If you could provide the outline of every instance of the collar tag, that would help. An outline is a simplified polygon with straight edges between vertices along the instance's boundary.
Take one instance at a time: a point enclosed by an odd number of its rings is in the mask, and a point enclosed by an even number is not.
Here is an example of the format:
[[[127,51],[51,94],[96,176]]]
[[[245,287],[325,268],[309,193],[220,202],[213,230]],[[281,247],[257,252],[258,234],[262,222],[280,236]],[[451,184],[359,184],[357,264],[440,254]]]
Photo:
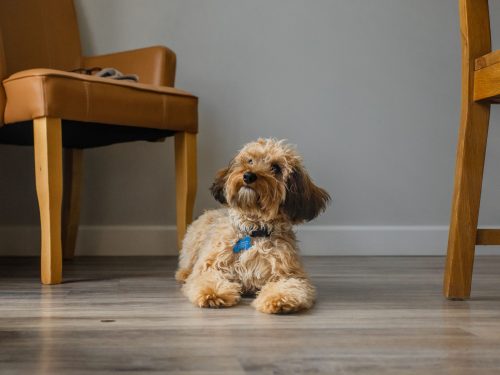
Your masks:
[[[244,250],[247,250],[251,248],[252,246],[252,241],[250,236],[245,236],[237,241],[235,245],[233,247],[233,251],[234,253],[238,253]]]

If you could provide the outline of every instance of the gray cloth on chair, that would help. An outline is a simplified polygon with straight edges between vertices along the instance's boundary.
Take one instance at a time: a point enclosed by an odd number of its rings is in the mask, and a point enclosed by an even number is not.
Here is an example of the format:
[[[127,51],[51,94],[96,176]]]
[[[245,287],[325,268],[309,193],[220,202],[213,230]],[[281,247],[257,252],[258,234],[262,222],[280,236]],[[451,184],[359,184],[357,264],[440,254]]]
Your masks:
[[[113,79],[120,80],[128,80],[138,82],[139,78],[137,74],[124,74],[118,70],[114,68],[104,68],[96,73],[95,72],[95,76],[100,77]]]

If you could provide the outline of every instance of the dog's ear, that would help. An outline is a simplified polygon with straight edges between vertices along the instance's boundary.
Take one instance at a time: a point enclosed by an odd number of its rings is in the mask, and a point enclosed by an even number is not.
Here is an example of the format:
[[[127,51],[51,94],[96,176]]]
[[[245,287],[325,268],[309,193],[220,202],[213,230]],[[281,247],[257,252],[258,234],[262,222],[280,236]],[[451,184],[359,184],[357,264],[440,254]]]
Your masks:
[[[301,166],[294,168],[287,181],[287,193],[285,201],[282,206],[283,209],[293,223],[299,223],[312,220],[320,214],[326,207],[330,200],[330,195],[323,189],[315,185],[305,170]]]
[[[227,201],[225,195],[225,185],[227,178],[227,174],[230,168],[230,165],[229,167],[219,170],[216,175],[215,179],[211,187],[210,186],[210,190],[214,198],[218,201],[223,204],[227,204]]]

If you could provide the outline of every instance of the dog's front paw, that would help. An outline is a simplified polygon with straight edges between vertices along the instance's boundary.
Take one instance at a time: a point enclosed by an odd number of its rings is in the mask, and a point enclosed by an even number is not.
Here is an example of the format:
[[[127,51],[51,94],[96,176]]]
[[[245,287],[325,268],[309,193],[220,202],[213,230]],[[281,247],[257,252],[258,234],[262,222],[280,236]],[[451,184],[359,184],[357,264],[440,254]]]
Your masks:
[[[223,275],[209,271],[203,272],[195,277],[193,275],[189,276],[182,288],[183,293],[185,294],[194,305],[201,307],[215,308],[232,306],[238,303],[241,298],[240,294],[241,290],[241,285],[235,282],[230,281],[224,278]]]
[[[290,278],[290,279],[280,280],[276,282],[271,282],[265,285],[254,301],[253,306],[260,312],[272,314],[285,314],[311,308],[314,303],[315,293],[315,289],[307,280]]]
[[[259,311],[266,313],[272,314],[289,313],[297,311],[301,309],[301,307],[296,305],[296,301],[288,299],[286,295],[278,294],[276,295],[271,295],[263,297],[259,297],[253,302],[253,306]]]
[[[217,288],[207,287],[202,290],[200,290],[195,303],[200,307],[208,308],[212,308],[229,307],[237,304],[241,297],[239,293],[232,290],[217,290]]]

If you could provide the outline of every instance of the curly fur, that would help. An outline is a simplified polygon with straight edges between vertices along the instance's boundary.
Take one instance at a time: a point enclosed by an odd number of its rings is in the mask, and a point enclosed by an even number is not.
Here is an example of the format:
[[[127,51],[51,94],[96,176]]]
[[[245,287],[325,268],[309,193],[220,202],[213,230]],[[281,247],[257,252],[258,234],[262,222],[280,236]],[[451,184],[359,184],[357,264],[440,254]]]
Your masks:
[[[257,293],[253,305],[257,310],[267,313],[287,313],[311,308],[315,299],[315,289],[304,270],[300,260],[293,225],[312,220],[324,210],[330,198],[327,192],[314,184],[304,168],[300,157],[292,146],[273,139],[260,139],[255,142],[245,145],[227,167],[218,172],[211,189],[214,198],[223,204],[224,208],[207,211],[190,225],[183,242],[176,279],[183,284],[182,290],[191,302],[200,307],[228,307],[238,303],[242,293]],[[253,231],[263,227],[271,234],[267,237],[253,237],[251,249],[235,254],[232,249],[236,242]],[[243,177],[246,172],[254,173],[258,178],[252,183],[245,183]]]

